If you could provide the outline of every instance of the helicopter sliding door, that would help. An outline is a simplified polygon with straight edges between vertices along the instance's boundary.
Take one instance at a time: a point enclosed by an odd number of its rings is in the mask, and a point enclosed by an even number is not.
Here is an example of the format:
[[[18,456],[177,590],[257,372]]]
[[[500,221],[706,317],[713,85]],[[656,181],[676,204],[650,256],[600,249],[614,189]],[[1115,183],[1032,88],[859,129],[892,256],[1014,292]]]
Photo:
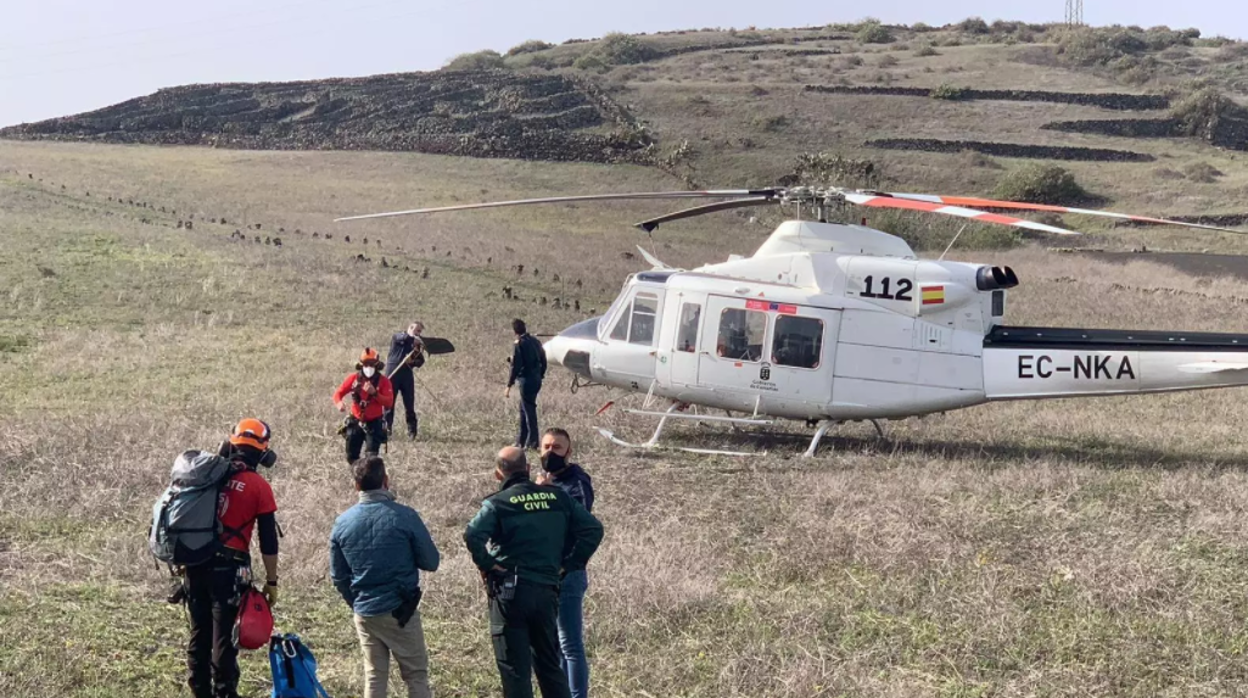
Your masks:
[[[705,308],[698,354],[698,382],[701,387],[714,393],[716,406],[752,411],[756,408],[780,416],[817,417],[831,400],[832,369],[839,319],[839,311],[755,299],[709,296]]]

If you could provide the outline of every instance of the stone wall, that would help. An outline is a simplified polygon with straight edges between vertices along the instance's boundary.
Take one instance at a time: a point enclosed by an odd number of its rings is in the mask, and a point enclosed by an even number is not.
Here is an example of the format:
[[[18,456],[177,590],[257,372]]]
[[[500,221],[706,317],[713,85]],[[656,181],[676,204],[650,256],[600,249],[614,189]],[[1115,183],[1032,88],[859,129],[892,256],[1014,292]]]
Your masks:
[[[1121,150],[1063,146],[1048,146],[956,140],[901,138],[868,140],[865,146],[896,150],[910,150],[930,152],[955,153],[968,150],[1001,157],[1033,158],[1080,161],[1150,162],[1156,160],[1152,155]]]
[[[1074,104],[1117,110],[1160,110],[1170,107],[1169,98],[1159,95],[1146,95],[1119,93],[1078,93],[1020,90],[985,90],[965,88],[955,88],[956,100],[996,100]],[[931,97],[934,91],[924,88],[876,86],[807,85],[803,89],[810,92],[841,94],[909,96]]]

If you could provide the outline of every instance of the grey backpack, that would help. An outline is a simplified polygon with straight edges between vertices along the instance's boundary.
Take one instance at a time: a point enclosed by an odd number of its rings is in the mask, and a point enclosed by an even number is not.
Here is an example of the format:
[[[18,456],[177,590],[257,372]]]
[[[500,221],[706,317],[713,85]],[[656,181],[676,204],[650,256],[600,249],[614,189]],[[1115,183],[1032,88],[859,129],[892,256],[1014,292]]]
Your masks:
[[[155,504],[149,538],[149,548],[157,560],[173,565],[194,566],[210,560],[220,547],[223,527],[217,516],[220,493],[233,472],[230,460],[209,452],[189,450],[177,456],[171,472],[171,484]]]

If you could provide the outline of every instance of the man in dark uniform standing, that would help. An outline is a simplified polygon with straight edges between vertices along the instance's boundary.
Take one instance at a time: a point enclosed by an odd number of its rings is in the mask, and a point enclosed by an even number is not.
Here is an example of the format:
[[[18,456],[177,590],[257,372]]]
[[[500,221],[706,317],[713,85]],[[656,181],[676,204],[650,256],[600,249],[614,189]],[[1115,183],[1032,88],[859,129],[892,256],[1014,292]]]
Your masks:
[[[536,401],[547,369],[547,360],[541,342],[528,333],[524,320],[514,319],[512,325],[516,338],[514,344],[510,375],[504,397],[510,397],[511,386],[519,382],[520,396],[520,407],[519,428],[515,445],[521,448],[539,450],[540,431],[538,426]]]
[[[415,409],[414,370],[424,365],[425,360],[421,335],[424,328],[423,323],[415,321],[404,331],[393,335],[385,367],[385,374],[390,378],[396,398],[402,397],[408,434],[409,439],[415,439],[418,434],[418,419]],[[395,405],[391,405],[384,413],[386,432],[392,433],[395,409]]]
[[[488,586],[492,642],[505,698],[532,698],[531,677],[535,670],[543,698],[570,698],[568,678],[561,668],[557,628],[560,578],[562,574],[583,570],[603,538],[602,524],[561,488],[537,485],[530,480],[528,463],[521,447],[506,447],[498,455],[494,477],[502,482],[500,491],[483,501],[481,509],[468,525],[464,535],[466,545]]]

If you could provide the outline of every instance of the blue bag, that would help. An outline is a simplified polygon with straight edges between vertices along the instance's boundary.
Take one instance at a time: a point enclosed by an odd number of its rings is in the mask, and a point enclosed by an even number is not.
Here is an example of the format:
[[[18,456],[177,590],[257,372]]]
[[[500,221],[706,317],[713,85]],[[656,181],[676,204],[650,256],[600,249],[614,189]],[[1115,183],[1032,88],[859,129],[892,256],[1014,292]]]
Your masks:
[[[288,633],[284,635],[273,635],[270,642],[269,658],[273,684],[272,698],[331,698],[316,677],[317,663],[311,651],[303,645],[296,634]]]

